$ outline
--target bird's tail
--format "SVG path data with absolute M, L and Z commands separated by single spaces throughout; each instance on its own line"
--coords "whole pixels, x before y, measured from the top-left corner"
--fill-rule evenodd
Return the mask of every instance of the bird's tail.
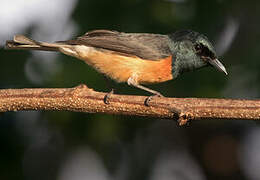
M 6 41 L 5 49 L 16 49 L 35 50 L 52 51 L 59 51 L 59 47 L 61 47 L 65 45 L 61 43 L 49 43 L 36 41 L 26 37 L 23 35 L 15 35 L 13 39 L 13 40 Z

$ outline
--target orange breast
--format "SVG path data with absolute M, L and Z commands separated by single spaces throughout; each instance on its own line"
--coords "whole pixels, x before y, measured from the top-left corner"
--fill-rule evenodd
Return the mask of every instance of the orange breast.
M 119 82 L 126 82 L 129 78 L 134 76 L 139 83 L 142 84 L 157 83 L 167 81 L 172 79 L 172 57 L 170 56 L 164 59 L 158 60 L 157 61 L 151 60 L 144 60 L 138 57 L 132 57 L 114 53 L 110 51 L 101 51 L 91 47 L 87 47 L 87 51 L 82 50 L 77 50 L 77 57 L 83 60 L 88 64 L 93 67 L 98 71 L 102 73 Z M 83 48 L 85 47 L 80 47 Z
M 167 58 L 155 61 L 151 60 L 141 60 L 142 62 L 142 67 L 140 67 L 139 71 L 140 73 L 138 77 L 138 82 L 142 84 L 158 83 L 170 80 L 173 78 L 172 75 L 172 56 L 167 57 Z

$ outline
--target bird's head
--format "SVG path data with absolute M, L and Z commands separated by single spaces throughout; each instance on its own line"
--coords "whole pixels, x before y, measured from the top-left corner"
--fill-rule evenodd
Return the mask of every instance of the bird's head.
M 183 30 L 185 31 L 178 31 L 173 34 L 169 35 L 170 38 L 172 43 L 171 44 L 170 48 L 172 52 L 175 56 L 175 61 L 173 69 L 173 71 L 176 70 L 178 74 L 186 71 L 190 71 L 196 69 L 209 65 L 212 66 L 220 71 L 225 73 L 227 76 L 227 72 L 223 64 L 218 60 L 215 49 L 206 36 L 196 32 L 188 30 Z

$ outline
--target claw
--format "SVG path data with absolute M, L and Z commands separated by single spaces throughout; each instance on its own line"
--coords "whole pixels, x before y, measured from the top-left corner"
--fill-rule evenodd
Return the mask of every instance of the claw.
M 104 96 L 104 102 L 105 104 L 109 104 L 110 103 L 109 100 L 110 99 L 112 94 L 114 94 L 114 89 L 111 90 L 111 91 Z
M 144 102 L 144 104 L 147 106 L 151 106 L 148 104 L 152 101 L 150 100 L 153 100 L 154 97 L 164 97 L 162 94 L 158 93 L 153 95 L 152 95 L 146 98 Z

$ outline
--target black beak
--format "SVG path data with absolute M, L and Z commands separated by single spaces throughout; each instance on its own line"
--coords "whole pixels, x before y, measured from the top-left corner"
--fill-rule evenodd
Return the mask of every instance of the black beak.
M 227 76 L 228 74 L 225 67 L 224 66 L 218 59 L 210 59 L 208 62 L 214 67 L 218 70 L 225 73 Z

